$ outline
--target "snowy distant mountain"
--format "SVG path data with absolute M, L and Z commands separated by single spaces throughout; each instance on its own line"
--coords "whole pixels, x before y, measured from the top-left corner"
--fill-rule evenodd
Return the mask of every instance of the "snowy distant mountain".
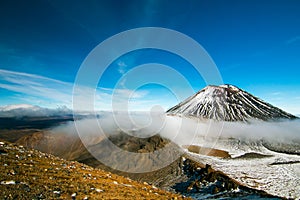
M 168 114 L 175 115 L 190 116 L 207 119 L 212 119 L 220 121 L 248 121 L 252 119 L 257 119 L 266 121 L 276 119 L 293 119 L 297 117 L 267 103 L 252 95 L 247 92 L 240 89 L 232 85 L 225 84 L 227 85 L 213 86 L 208 86 L 198 92 L 177 105 L 171 108 L 167 112 Z
M 42 107 L 26 104 L 18 104 L 14 105 L 9 105 L 0 107 L 0 117 L 43 117 L 56 116 L 60 116 L 65 115 L 72 114 L 72 111 L 65 106 L 59 107 L 55 109 L 44 108 Z
M 9 111 L 17 109 L 28 109 L 35 110 L 40 108 L 41 107 L 31 105 L 29 104 L 12 104 L 14 105 L 9 105 L 1 107 L 0 106 L 0 111 Z

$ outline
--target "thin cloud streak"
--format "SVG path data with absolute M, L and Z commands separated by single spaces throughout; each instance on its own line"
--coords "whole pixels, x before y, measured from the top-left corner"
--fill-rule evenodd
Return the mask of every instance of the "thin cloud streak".
M 300 36 L 297 36 L 293 37 L 286 41 L 287 46 L 288 45 L 293 44 L 300 41 Z
M 124 61 L 119 61 L 117 64 L 119 68 L 118 69 L 119 73 L 123 75 L 126 73 L 126 68 L 127 66 Z
M 11 92 L 16 93 L 14 98 L 19 98 L 21 104 L 28 99 L 27 103 L 38 104 L 38 103 L 50 101 L 57 106 L 65 105 L 72 108 L 73 90 L 73 84 L 71 83 L 33 74 L 4 70 L 0 69 L 0 88 L 4 89 Z M 121 109 L 123 105 L 129 102 L 134 105 L 136 104 L 138 110 L 142 109 L 143 102 L 144 104 L 143 108 L 150 104 L 148 100 L 142 99 L 149 93 L 146 91 L 135 91 L 127 89 L 119 89 L 98 87 L 95 93 L 95 89 L 84 86 L 79 86 L 81 92 L 78 94 L 83 96 L 88 93 L 95 94 L 95 110 L 110 110 L 112 105 L 113 99 L 119 106 Z M 86 103 L 82 97 L 82 102 L 80 102 L 84 108 Z M 39 100 L 33 103 L 29 101 L 33 99 Z M 20 98 L 20 94 L 22 94 L 22 98 Z M 44 104 L 39 106 L 45 106 Z
M 56 83 L 65 84 L 71 84 L 69 83 L 68 83 L 58 80 L 42 76 L 34 74 L 32 74 L 21 72 L 12 71 L 0 69 L 0 77 L 4 76 L 5 77 L 26 77 L 34 79 L 38 79 L 42 80 L 51 81 Z

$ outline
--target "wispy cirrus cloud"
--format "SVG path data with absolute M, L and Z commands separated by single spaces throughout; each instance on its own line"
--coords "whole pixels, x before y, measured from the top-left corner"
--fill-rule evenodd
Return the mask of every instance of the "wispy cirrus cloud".
M 127 65 L 125 62 L 120 60 L 120 62 L 119 60 L 117 64 L 118 66 L 118 72 L 123 75 L 126 73 L 126 69 Z
M 20 72 L 5 70 L 0 69 L 0 88 L 13 93 L 13 98 L 17 99 L 21 103 L 29 103 L 31 104 L 49 107 L 55 107 L 65 105 L 72 109 L 73 89 L 73 83 L 65 82 L 58 80 L 38 75 Z M 94 94 L 95 98 L 95 108 L 98 110 L 110 110 L 112 105 L 112 100 L 120 109 L 125 104 L 129 102 L 139 105 L 138 110 L 149 105 L 149 100 L 142 99 L 147 95 L 147 91 L 135 91 L 127 89 L 101 88 L 103 87 L 91 88 L 84 86 L 79 86 L 81 92 L 78 94 L 83 96 L 88 93 Z M 86 103 L 83 97 L 82 107 L 84 110 Z
M 299 42 L 300 42 L 300 35 L 293 37 L 287 40 L 286 43 L 288 45 L 293 44 Z
M 5 89 L 8 91 L 13 92 L 17 94 L 22 94 L 23 98 L 29 97 L 33 98 L 39 98 L 41 102 L 43 100 L 45 101 L 50 100 L 54 104 L 66 105 L 70 105 L 71 99 L 70 91 L 72 91 L 72 84 L 70 83 L 64 82 L 46 77 L 27 73 L 4 70 L 0 69 L 0 88 Z M 28 103 L 30 102 L 25 102 Z M 32 102 L 35 103 L 37 102 Z

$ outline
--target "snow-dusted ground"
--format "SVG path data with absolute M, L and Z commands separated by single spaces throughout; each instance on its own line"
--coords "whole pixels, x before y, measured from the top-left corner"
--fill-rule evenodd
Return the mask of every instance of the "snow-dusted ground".
M 286 164 L 281 164 L 283 163 L 300 161 L 300 155 L 290 155 L 271 151 L 265 148 L 260 141 L 242 142 L 240 140 L 230 139 L 220 139 L 214 147 L 214 148 L 228 151 L 234 159 L 225 159 L 190 153 L 189 154 L 200 162 L 210 164 L 213 168 L 221 171 L 227 174 L 231 177 L 245 185 L 256 189 L 263 190 L 273 195 L 296 199 L 300 199 L 300 163 Z M 272 155 L 271 157 L 257 158 L 235 158 L 248 152 L 254 152 L 266 155 Z M 199 145 L 203 144 L 203 140 Z

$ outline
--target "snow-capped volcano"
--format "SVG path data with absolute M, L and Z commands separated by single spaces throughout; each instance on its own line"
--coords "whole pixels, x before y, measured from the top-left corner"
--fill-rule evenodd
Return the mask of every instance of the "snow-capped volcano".
M 212 119 L 220 121 L 247 121 L 253 119 L 266 120 L 264 121 L 275 119 L 293 119 L 297 117 L 269 104 L 245 91 L 242 90 L 232 85 L 225 84 L 227 85 L 213 86 L 208 86 L 198 92 L 177 105 L 169 109 L 166 113 L 170 114 L 188 116 L 192 116 L 200 118 L 208 119 Z

